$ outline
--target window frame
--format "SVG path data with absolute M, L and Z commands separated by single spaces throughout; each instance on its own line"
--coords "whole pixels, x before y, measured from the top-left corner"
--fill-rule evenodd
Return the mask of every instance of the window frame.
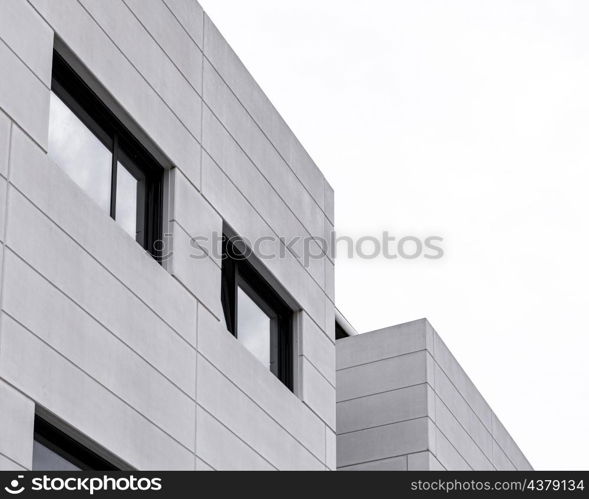
M 34 423 L 34 440 L 44 446 L 83 471 L 119 471 L 120 469 L 104 458 L 88 448 L 66 433 L 50 423 L 46 420 L 36 415 Z
M 294 311 L 271 285 L 263 277 L 256 269 L 250 251 L 245 248 L 241 249 L 237 246 L 244 246 L 242 241 L 238 238 L 228 236 L 224 233 L 222 245 L 222 283 L 221 298 L 227 329 L 239 341 L 238 320 L 238 291 L 239 287 L 264 313 L 270 317 L 274 329 L 270 335 L 270 370 L 289 390 L 293 391 L 293 341 Z
M 132 163 L 124 166 L 136 180 L 144 185 L 138 190 L 137 207 L 137 234 L 136 241 L 160 263 L 162 259 L 163 208 L 164 168 L 134 136 L 78 74 L 59 52 L 54 51 L 51 90 L 104 145 L 112 154 L 109 215 L 116 221 L 117 183 L 117 174 L 119 158 L 123 154 Z M 137 176 L 142 176 L 141 181 Z

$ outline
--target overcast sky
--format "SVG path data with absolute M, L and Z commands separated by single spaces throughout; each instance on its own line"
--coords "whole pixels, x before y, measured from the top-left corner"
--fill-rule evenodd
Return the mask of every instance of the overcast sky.
M 309 152 L 336 190 L 336 228 L 339 234 L 376 235 L 385 230 L 399 236 L 444 236 L 445 257 L 441 260 L 337 260 L 336 304 L 359 331 L 367 331 L 427 316 L 536 469 L 589 469 L 589 257 L 589 1 L 466 0 L 462 1 L 386 0 L 204 0 L 200 1 Z

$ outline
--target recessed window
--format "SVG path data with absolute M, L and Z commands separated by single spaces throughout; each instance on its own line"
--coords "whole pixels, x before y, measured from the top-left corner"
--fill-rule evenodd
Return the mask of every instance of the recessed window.
M 110 471 L 119 469 L 94 452 L 90 450 L 63 432 L 40 417 L 35 417 L 33 459 L 32 471 L 65 471 L 88 470 Z
M 238 285 L 237 312 L 238 321 L 237 327 L 240 342 L 263 364 L 269 369 L 271 369 L 271 340 L 274 335 L 272 334 L 273 318 L 269 315 L 256 303 L 256 299 L 251 297 L 242 287 Z
M 55 53 L 53 63 L 52 90 L 50 100 L 50 111 L 48 155 L 104 212 L 108 214 L 134 239 L 158 260 L 160 256 L 163 169 L 153 157 L 130 133 L 64 60 L 59 54 Z
M 343 339 L 349 337 L 349 335 L 341 325 L 336 321 L 335 326 L 335 330 L 336 340 L 341 339 Z
M 292 310 L 281 297 L 259 273 L 255 268 L 250 258 L 245 256 L 248 251 L 243 251 L 243 246 L 224 236 L 222 270 L 222 301 L 227 328 L 237 339 L 255 358 L 275 375 L 288 387 L 292 390 Z

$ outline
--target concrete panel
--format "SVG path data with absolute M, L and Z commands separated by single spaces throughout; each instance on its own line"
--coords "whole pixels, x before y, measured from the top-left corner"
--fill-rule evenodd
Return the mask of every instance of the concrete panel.
M 180 22 L 162 0 L 124 0 L 126 5 L 131 9 L 149 33 L 156 41 L 173 63 L 182 73 L 192 87 L 200 94 L 202 93 L 202 73 L 203 55 L 198 46 L 188 34 Z
M 174 279 L 117 224 L 107 215 L 59 168 L 50 162 L 41 150 L 16 127 L 13 132 L 12 169 L 12 182 L 40 209 L 113 274 L 190 343 L 194 346 L 196 337 L 196 300 Z
M 189 448 L 193 449 L 195 434 L 195 405 L 193 400 L 161 375 L 148 363 L 22 261 L 9 251 L 6 258 L 4 310 L 39 338 L 105 387 L 125 401 L 148 419 Z
M 0 4 L 0 37 L 38 77 L 46 86 L 50 87 L 51 81 L 52 51 L 53 47 L 53 32 L 49 27 L 27 2 L 20 0 L 3 0 Z M 4 78 L 9 76 L 6 72 Z
M 433 356 L 436 362 L 463 397 L 489 431 L 492 429 L 492 410 L 444 343 L 438 335 L 434 333 L 433 342 Z
M 216 249 L 213 243 L 213 236 L 221 237 L 223 227 L 223 220 L 197 190 L 180 171 L 174 169 L 170 172 L 173 189 L 173 209 L 170 220 L 175 221 L 192 237 L 197 238 L 201 247 L 206 250 L 209 256 L 220 266 L 221 264 L 220 243 Z
M 491 434 L 483 424 L 461 395 L 451 383 L 447 377 L 435 363 L 434 369 L 435 389 L 442 402 L 449 410 L 460 424 L 483 452 L 488 459 L 492 460 L 492 438 Z
M 407 455 L 407 469 L 410 471 L 444 471 L 445 469 L 439 462 L 431 452 L 428 451 Z
M 350 432 L 428 416 L 427 407 L 428 409 L 427 385 L 423 384 L 410 387 L 363 397 L 343 402 L 337 403 L 337 430 L 340 435 Z
M 333 302 L 326 296 L 328 295 L 323 295 L 322 299 L 324 303 L 325 309 L 325 323 L 324 329 L 327 336 L 335 342 L 335 306 Z M 337 349 L 336 351 L 336 360 L 337 358 Z
M 171 163 L 179 167 L 195 184 L 199 186 L 200 172 L 200 145 L 145 80 L 76 0 L 30 0 L 32 4 L 67 45 L 85 65 L 94 76 L 108 91 L 112 97 L 134 120 L 151 139 L 169 158 Z M 47 133 L 46 120 L 43 129 Z
M 6 457 L 0 454 L 0 471 L 25 471 L 28 469 L 19 465 L 13 461 Z
M 435 387 L 435 380 L 434 378 L 437 365 L 432 356 L 429 350 L 426 353 L 426 363 L 427 381 L 431 387 Z M 434 405 L 432 414 L 435 414 L 435 403 Z
M 426 451 L 413 454 L 407 455 L 407 471 L 430 471 L 430 461 L 433 456 L 430 451 Z
M 336 390 L 306 358 L 302 357 L 301 367 L 302 371 L 302 399 L 332 430 L 336 430 Z
M 95 260 L 17 192 L 13 190 L 10 197 L 9 216 L 14 220 L 8 232 L 7 245 L 17 254 L 114 334 L 180 387 L 187 393 L 194 393 L 195 353 L 194 348 L 164 322 L 148 307 L 118 281 Z
M 290 167 L 310 194 L 319 207 L 323 209 L 323 197 L 322 174 L 281 117 L 239 59 L 207 16 L 205 16 L 205 52 L 206 56 L 246 109 L 285 161 L 289 163 Z
M 187 33 L 195 42 L 199 47 L 203 48 L 204 11 L 196 0 L 163 0 L 167 7 L 170 9 L 181 24 Z
M 418 384 L 426 383 L 426 352 L 422 351 L 408 354 L 358 366 L 354 368 L 345 369 L 337 372 L 337 394 L 338 402 Z
M 346 466 L 384 459 L 410 453 L 428 450 L 428 422 L 427 418 L 413 420 L 359 431 L 338 436 L 338 468 Z
M 437 433 L 438 429 L 433 420 L 429 417 L 427 423 L 427 432 L 428 448 L 435 456 L 437 451 Z M 428 390 L 428 398 L 430 393 Z
M 334 214 L 335 210 L 335 196 L 333 187 L 324 179 L 324 212 L 328 220 L 333 224 L 335 223 L 335 218 Z
M 6 180 L 0 177 L 0 208 L 1 212 L 0 213 L 0 242 L 4 241 L 5 228 L 6 208 L 7 184 Z
M 165 264 L 169 272 L 180 282 L 202 303 L 219 318 L 222 317 L 221 292 L 221 268 L 198 247 L 184 229 L 175 222 L 171 224 L 173 241 L 171 258 Z
M 231 89 L 244 107 L 271 141 L 284 158 L 288 157 L 289 140 L 287 135 L 291 133 L 281 117 L 247 69 L 208 16 L 205 13 L 205 43 L 206 47 L 205 54 L 212 65 Z
M 274 236 L 270 228 L 253 209 L 249 203 L 223 173 L 206 152 L 203 156 L 203 193 L 207 199 L 219 212 L 225 221 L 241 236 L 250 241 L 254 241 Z M 321 288 L 300 265 L 288 251 L 283 258 L 269 258 L 263 260 L 268 269 L 310 316 L 319 324 L 325 324 L 325 314 L 324 295 Z
M 337 341 L 337 370 L 344 369 L 349 367 L 422 350 L 426 349 L 425 332 L 425 319 L 390 327 Z
M 337 470 L 337 435 L 330 429 L 326 426 L 325 430 L 326 434 L 326 457 L 325 461 L 327 466 L 329 470 Z
M 396 457 L 373 461 L 368 462 L 356 465 L 348 466 L 339 469 L 339 471 L 407 471 L 407 456 L 399 456 Z
M 0 176 L 7 177 L 8 166 L 9 148 L 10 143 L 11 123 L 9 119 L 4 113 L 0 111 Z
M 33 437 L 34 419 L 35 409 L 34 402 L 18 391 L 1 379 L 0 380 L 0 453 L 14 461 L 24 468 L 30 468 L 32 463 Z
M 337 255 L 336 239 L 337 235 L 335 231 L 335 227 L 333 225 L 326 216 L 323 216 L 323 231 L 321 245 L 325 253 L 331 262 L 335 263 L 335 259 Z
M 444 471 L 446 470 L 444 466 L 440 463 L 436 457 L 432 455 L 430 455 L 430 471 Z
M 2 300 L 2 294 L 3 276 L 3 272 L 4 268 L 3 265 L 4 259 L 5 247 L 3 243 L 0 243 L 0 300 Z M 0 336 L 1 334 L 1 329 L 0 331 Z M 1 314 L 1 310 L 0 308 L 0 312 Z
M 4 314 L 2 318 L 2 334 L 0 346 L 0 375 L 17 388 L 29 394 L 32 399 L 80 432 L 137 469 L 148 470 L 188 470 L 194 468 L 194 454 L 164 433 L 127 404 L 80 370 L 71 363 Z M 27 361 L 23 362 L 25 352 Z
M 282 470 L 306 469 L 311 470 L 322 470 L 325 466 L 297 441 L 278 423 L 274 420 L 203 357 L 199 355 L 197 380 L 198 384 L 197 393 L 197 400 L 199 405 L 255 450 L 274 466 Z
M 492 462 L 497 470 L 509 471 L 516 470 L 515 466 L 513 464 L 509 459 L 505 453 L 497 443 L 494 439 L 492 445 Z
M 301 334 L 299 344 L 300 349 L 299 354 L 303 356 L 335 387 L 335 346 L 332 341 L 304 311 L 301 315 Z
M 315 455 L 318 459 L 323 460 L 325 455 L 324 436 L 324 423 L 271 373 L 225 329 L 224 322 L 220 322 L 201 306 L 199 310 L 198 349 L 201 354 L 243 392 L 247 394 L 253 401 Z
M 297 218 L 300 210 L 298 206 L 288 206 L 272 184 L 264 177 L 210 110 L 205 107 L 203 119 L 203 146 L 207 152 L 215 161 L 239 191 L 272 229 L 276 236 L 285 238 L 289 249 L 320 286 L 324 287 L 324 270 L 321 246 L 312 238 L 310 233 Z
M 49 88 L 42 83 L 18 58 L 4 43 L 0 43 L 0 65 L 3 69 L 3 75 L 11 75 L 0 78 L 0 108 L 17 123 L 38 143 L 45 149 L 47 148 L 49 115 L 49 99 L 50 95 Z
M 216 471 L 204 461 L 203 460 L 196 457 L 196 471 Z
M 467 470 L 472 470 L 471 467 L 439 429 L 434 428 L 436 444 L 435 457 L 442 466 L 448 470 L 456 471 Z
M 532 470 L 532 466 L 517 445 L 509 433 L 503 425 L 498 419 L 495 414 L 493 414 L 492 433 L 495 440 L 509 459 L 515 466 L 518 470 Z
M 490 461 L 484 454 L 473 439 L 441 401 L 438 396 L 436 399 L 436 425 L 443 434 L 452 444 L 468 464 L 475 470 L 492 470 L 494 469 Z
M 324 179 L 323 175 L 309 154 L 293 133 L 287 128 L 288 132 L 285 132 L 285 138 L 288 142 L 288 155 L 285 157 L 294 172 L 304 185 L 321 209 L 324 210 L 325 194 L 323 191 L 323 199 L 321 199 L 321 184 Z
M 203 93 L 205 101 L 215 115 L 239 144 L 257 168 L 272 185 L 289 206 L 296 208 L 298 217 L 311 235 L 322 237 L 323 229 L 322 212 L 320 208 L 267 138 L 257 126 L 251 117 L 210 64 L 205 59 Z
M 201 100 L 194 89 L 148 32 L 121 0 L 80 0 L 82 4 L 110 38 L 130 61 L 197 140 L 201 135 Z M 201 53 L 197 50 L 193 50 L 194 55 Z M 154 14 L 153 9 L 144 9 Z M 167 30 L 172 31 L 171 26 L 167 25 Z M 194 65 L 198 64 L 197 60 Z
M 338 433 L 340 438 L 352 434 L 360 434 L 368 428 L 380 428 L 384 425 L 404 418 L 426 416 L 428 421 L 426 431 L 427 448 L 420 454 L 413 453 L 408 459 L 409 469 L 472 469 L 477 470 L 510 469 L 530 466 L 520 450 L 499 422 L 478 391 L 426 319 L 417 321 L 341 340 L 336 345 L 338 360 L 343 367 L 337 371 L 338 401 Z M 494 432 L 501 433 L 501 438 L 494 438 Z M 493 434 L 487 426 L 492 421 Z M 423 385 L 415 386 L 418 379 Z
M 333 261 L 328 258 L 324 258 L 323 261 L 324 267 L 325 281 L 324 286 L 325 292 L 327 296 L 331 302 L 335 302 L 335 266 Z
M 203 156 L 203 175 L 202 192 L 204 196 L 223 218 L 242 237 L 246 238 L 251 242 L 262 238 L 272 236 L 273 232 L 251 205 L 209 155 L 205 150 Z
M 436 416 L 435 408 L 436 400 L 436 395 L 434 391 L 429 383 L 426 390 L 427 394 L 426 393 L 427 399 L 427 411 L 428 415 L 433 422 L 435 422 Z
M 199 455 L 209 463 L 215 469 L 221 471 L 253 471 L 276 470 L 273 466 L 222 424 L 198 406 L 197 411 L 197 423 L 198 427 L 197 440 L 197 447 Z

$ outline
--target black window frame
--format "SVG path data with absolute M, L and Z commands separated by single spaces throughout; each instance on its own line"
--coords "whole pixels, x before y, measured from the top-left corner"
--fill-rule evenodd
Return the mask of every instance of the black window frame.
M 36 415 L 34 423 L 34 440 L 54 452 L 67 461 L 84 471 L 119 471 L 120 469 L 110 462 L 95 452 L 91 450 L 66 433 L 44 419 Z M 49 471 L 47 470 L 37 470 L 40 471 Z
M 227 330 L 239 340 L 238 321 L 238 288 L 242 289 L 244 293 L 271 318 L 272 330 L 270 336 L 270 370 L 288 389 L 293 390 L 293 338 L 294 312 L 280 295 L 263 277 L 252 262 L 254 258 L 241 239 L 224 234 L 222 244 L 222 283 L 221 298 Z
M 136 238 L 137 242 L 161 264 L 162 258 L 163 194 L 164 168 L 134 136 L 71 66 L 59 52 L 54 51 L 51 90 L 112 153 L 110 196 L 111 194 L 109 215 L 116 220 L 117 174 L 119 158 L 123 154 L 131 161 L 124 164 L 141 186 L 138 193 L 137 204 L 137 219 L 140 229 Z

